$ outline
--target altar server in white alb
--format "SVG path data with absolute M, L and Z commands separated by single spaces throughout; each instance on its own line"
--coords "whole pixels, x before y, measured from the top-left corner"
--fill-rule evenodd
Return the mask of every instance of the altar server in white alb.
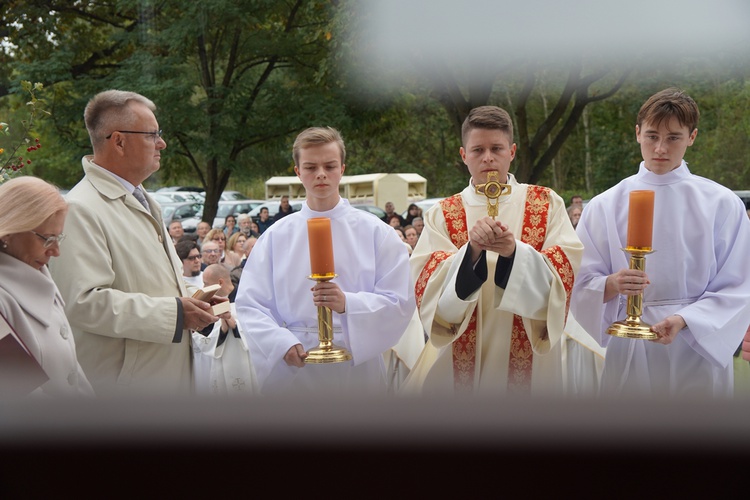
M 247 397 L 257 395 L 259 390 L 246 339 L 241 334 L 241 326 L 237 320 L 236 305 L 230 301 L 230 315 L 220 315 L 221 320 L 201 331 L 193 331 L 194 371 L 196 392 L 200 395 L 208 395 L 224 397 Z M 230 297 L 234 289 L 229 269 L 221 263 L 208 265 L 202 274 L 204 286 L 220 285 L 216 295 L 222 297 Z
M 408 252 L 391 227 L 364 211 L 355 209 L 339 195 L 339 185 L 345 170 L 345 145 L 338 131 L 329 127 L 315 127 L 301 132 L 293 145 L 294 169 L 306 190 L 306 202 L 301 210 L 281 219 L 261 235 L 248 259 L 236 298 L 239 322 L 248 338 L 254 366 L 264 394 L 315 392 L 335 394 L 372 392 L 385 394 L 386 384 L 383 353 L 395 345 L 407 327 L 415 309 L 414 291 L 410 285 Z M 315 217 L 330 217 L 336 279 L 319 283 L 308 279 L 311 273 L 307 221 Z M 352 361 L 320 364 L 304 363 L 308 351 L 319 346 L 317 306 L 328 306 L 333 312 L 333 343 L 348 349 L 353 357 Z
M 678 89 L 668 88 L 650 97 L 639 110 L 635 131 L 643 159 L 638 172 L 591 200 L 584 210 L 576 231 L 585 246 L 581 269 L 575 284 L 571 308 L 578 322 L 607 348 L 601 395 L 625 395 L 641 397 L 714 397 L 731 396 L 733 387 L 733 354 L 742 340 L 750 315 L 750 223 L 741 200 L 728 189 L 708 179 L 691 174 L 683 156 L 696 139 L 699 110 L 693 99 Z M 623 251 L 627 241 L 629 193 L 634 190 L 654 190 L 653 253 L 647 254 L 645 271 L 629 270 L 629 254 Z M 611 336 L 605 333 L 612 323 L 626 318 L 627 296 L 643 293 L 643 319 L 659 337 L 654 340 L 632 339 Z

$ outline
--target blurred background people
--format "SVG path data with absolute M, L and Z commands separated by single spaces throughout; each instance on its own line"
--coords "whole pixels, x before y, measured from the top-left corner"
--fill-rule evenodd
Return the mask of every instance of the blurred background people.
M 294 213 L 294 208 L 290 205 L 289 200 L 289 196 L 283 195 L 280 200 L 280 204 L 278 212 L 273 216 L 273 223 L 288 215 Z
M 183 277 L 186 283 L 199 288 L 203 288 L 203 282 L 201 264 L 201 252 L 197 244 L 193 241 L 184 239 L 177 242 L 175 246 L 177 254 L 182 261 L 183 269 Z
M 173 221 L 169 223 L 168 232 L 172 240 L 172 243 L 175 244 L 184 236 L 184 230 L 181 221 Z
M 201 267 L 203 271 L 208 266 L 216 263 L 220 263 L 222 252 L 217 241 L 210 240 L 206 240 L 204 244 L 201 247 L 202 263 Z
M 413 224 L 413 220 L 418 217 L 421 217 L 422 212 L 418 205 L 411 203 L 407 209 L 407 214 L 404 220 L 404 226 Z
M 234 234 L 239 232 L 239 229 L 236 224 L 236 217 L 232 214 L 228 214 L 225 219 L 225 223 L 223 227 L 223 231 L 226 237 L 229 238 Z
M 197 224 L 196 229 L 196 233 L 198 237 L 196 241 L 199 245 L 203 245 L 204 239 L 207 234 L 211 229 L 211 225 L 208 222 L 202 221 Z
M 577 205 L 572 205 L 567 208 L 567 212 L 571 222 L 574 228 L 576 228 L 581 217 L 582 209 Z
M 48 380 L 32 391 L 31 396 L 59 397 L 94 396 L 94 392 L 77 359 L 73 333 L 64 310 L 64 302 L 49 272 L 47 264 L 51 258 L 61 255 L 59 244 L 64 237 L 63 230 L 68 208 L 66 203 L 55 187 L 38 178 L 27 176 L 8 180 L 0 186 L 0 313 L 24 343 L 46 374 Z M 0 382 L 2 388 L 22 381 L 4 371 L 9 362 L 0 367 L 3 378 Z
M 269 211 L 267 207 L 262 207 L 259 211 L 259 218 L 257 222 L 258 230 L 259 234 L 263 234 L 273 223 L 273 219 L 271 219 L 269 215 Z
M 258 237 L 260 233 L 253 229 L 252 225 L 255 224 L 250 215 L 246 213 L 238 215 L 238 224 L 240 231 L 247 237 L 253 236 Z M 257 223 L 256 228 L 257 230 Z

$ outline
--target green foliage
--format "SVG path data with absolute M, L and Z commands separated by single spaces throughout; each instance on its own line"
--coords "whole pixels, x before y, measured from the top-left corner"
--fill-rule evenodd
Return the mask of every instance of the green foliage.
M 443 196 L 462 190 L 469 177 L 458 156 L 460 124 L 471 106 L 489 103 L 507 108 L 514 118 L 519 153 L 513 167 L 520 179 L 551 186 L 566 197 L 573 193 L 589 198 L 635 172 L 641 159 L 634 132 L 635 116 L 642 102 L 654 92 L 673 84 L 684 88 L 697 100 L 702 112 L 698 138 L 686 155 L 692 171 L 737 189 L 749 187 L 750 120 L 744 112 L 750 103 L 748 55 L 722 54 L 678 56 L 627 74 L 629 68 L 608 67 L 605 60 L 535 64 L 531 61 L 489 62 L 482 67 L 466 63 L 432 67 L 415 57 L 413 67 L 394 78 L 392 66 L 374 67 L 364 55 L 375 48 L 367 45 L 367 9 L 360 9 L 364 2 L 329 0 L 217 0 L 209 2 L 106 0 L 99 2 L 73 2 L 61 0 L 10 0 L 0 15 L 0 29 L 6 43 L 0 51 L 0 96 L 21 92 L 21 80 L 43 82 L 51 116 L 34 130 L 43 144 L 28 171 L 67 188 L 81 178 L 80 158 L 91 150 L 81 113 L 91 95 L 111 87 L 137 91 L 153 99 L 167 145 L 160 170 L 147 181 L 149 189 L 169 184 L 203 185 L 212 205 L 222 190 L 232 188 L 263 198 L 265 178 L 276 175 L 292 175 L 291 145 L 297 133 L 308 126 L 329 125 L 341 129 L 348 147 L 347 173 L 414 172 L 428 179 L 428 196 Z M 3 101 L 3 118 L 20 104 L 16 96 Z M 588 129 L 581 120 L 583 106 L 587 111 Z M 204 213 L 206 219 L 213 216 L 210 205 Z

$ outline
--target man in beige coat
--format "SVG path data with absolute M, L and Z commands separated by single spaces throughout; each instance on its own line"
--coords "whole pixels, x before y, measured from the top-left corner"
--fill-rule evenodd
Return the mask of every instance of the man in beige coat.
M 208 303 L 189 298 L 182 277 L 182 265 L 162 220 L 160 207 L 142 188 L 141 183 L 160 168 L 160 153 L 166 146 L 154 114 L 155 106 L 149 99 L 131 92 L 109 90 L 96 95 L 88 103 L 84 115 L 94 154 L 82 159 L 85 176 L 66 196 L 69 206 L 66 228 L 67 239 L 60 257 L 51 266 L 51 272 L 66 302 L 66 312 L 74 332 L 79 361 L 98 396 L 163 394 L 179 396 L 192 394 L 190 331 L 202 329 L 219 319 L 210 312 Z

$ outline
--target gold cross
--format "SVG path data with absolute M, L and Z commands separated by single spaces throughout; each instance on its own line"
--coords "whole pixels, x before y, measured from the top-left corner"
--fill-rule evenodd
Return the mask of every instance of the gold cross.
M 475 186 L 475 192 L 478 194 L 484 194 L 487 199 L 487 209 L 488 215 L 494 219 L 498 214 L 498 200 L 500 196 L 511 194 L 511 186 L 507 184 L 503 184 L 498 181 L 499 175 L 498 171 L 488 172 L 486 183 Z

